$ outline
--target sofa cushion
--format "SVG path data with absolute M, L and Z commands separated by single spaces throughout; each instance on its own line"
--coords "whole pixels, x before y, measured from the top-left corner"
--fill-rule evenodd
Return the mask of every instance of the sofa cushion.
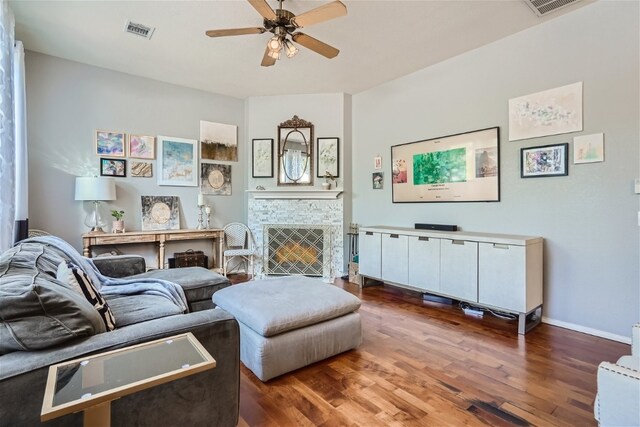
M 116 325 L 118 328 L 133 324 L 183 313 L 180 308 L 162 296 L 141 294 L 129 296 L 113 295 L 105 296 L 116 320 Z
M 133 278 L 154 278 L 166 280 L 180 285 L 183 289 L 188 302 L 211 300 L 212 295 L 220 289 L 230 286 L 230 282 L 226 277 L 202 267 L 188 267 L 183 268 L 151 270 L 147 272 L 130 277 Z
M 58 267 L 57 274 L 57 279 L 68 284 L 77 292 L 85 297 L 89 303 L 91 303 L 98 312 L 103 320 L 107 331 L 112 331 L 116 326 L 113 314 L 104 298 L 95 287 L 91 280 L 84 271 L 74 264 L 67 261 L 62 261 Z
M 105 325 L 95 308 L 81 295 L 76 292 L 68 285 L 55 279 L 57 267 L 62 259 L 58 253 L 43 245 L 35 243 L 21 243 L 0 255 L 0 355 L 19 350 L 35 350 L 42 349 L 74 339 L 105 332 Z
M 261 280 L 240 284 L 220 290 L 212 296 L 215 304 L 234 315 L 239 321 L 265 337 L 273 336 L 283 332 L 300 328 L 338 317 L 357 310 L 360 306 L 360 300 L 351 294 L 335 286 L 327 284 L 318 279 L 314 279 L 302 276 L 292 276 Z

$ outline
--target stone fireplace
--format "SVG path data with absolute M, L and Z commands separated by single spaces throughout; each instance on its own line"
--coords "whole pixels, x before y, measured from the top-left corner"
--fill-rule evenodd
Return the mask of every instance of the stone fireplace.
M 252 191 L 253 196 L 248 199 L 248 225 L 254 236 L 258 250 L 255 260 L 255 271 L 257 277 L 280 274 L 300 274 L 312 276 L 321 276 L 327 280 L 342 275 L 343 269 L 343 199 L 335 195 L 331 198 L 321 197 L 330 193 L 321 190 L 315 191 L 308 191 L 306 195 L 293 198 L 292 193 L 285 190 L 269 192 L 261 191 Z M 304 234 L 315 243 L 322 243 L 322 248 L 306 248 L 308 242 L 293 241 Z M 277 229 L 288 228 L 295 230 L 291 239 L 285 236 Z M 302 267 L 303 262 L 313 261 L 315 257 L 321 258 L 312 263 L 314 267 Z M 272 248 L 272 244 L 276 244 L 286 243 L 277 253 L 277 248 Z M 275 234 L 269 235 L 271 228 Z M 282 265 L 276 265 L 278 261 L 282 261 Z

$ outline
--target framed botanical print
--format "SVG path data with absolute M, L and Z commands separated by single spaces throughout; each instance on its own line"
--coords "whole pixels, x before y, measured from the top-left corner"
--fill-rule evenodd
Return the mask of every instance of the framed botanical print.
M 334 177 L 339 177 L 339 138 L 335 137 L 331 137 L 329 138 L 317 138 L 317 177 L 324 177 L 327 172 Z
M 158 144 L 158 158 L 157 162 L 158 170 L 156 171 L 158 178 L 158 185 L 173 186 L 198 186 L 197 155 L 197 140 L 165 136 L 158 136 L 157 140 Z
M 271 178 L 274 176 L 273 155 L 274 139 L 252 139 L 252 178 Z
M 117 157 L 126 157 L 125 142 L 125 133 L 101 130 L 95 130 L 95 139 L 96 155 L 100 156 Z

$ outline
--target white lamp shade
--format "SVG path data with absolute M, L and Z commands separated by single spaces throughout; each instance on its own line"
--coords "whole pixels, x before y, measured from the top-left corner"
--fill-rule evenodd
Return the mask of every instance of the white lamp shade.
M 75 200 L 90 201 L 100 201 L 115 200 L 116 198 L 115 182 L 114 178 L 100 177 L 76 177 L 75 186 Z

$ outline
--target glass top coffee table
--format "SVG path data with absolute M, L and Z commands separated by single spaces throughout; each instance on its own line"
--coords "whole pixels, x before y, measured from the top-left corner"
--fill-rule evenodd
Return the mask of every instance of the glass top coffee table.
M 217 363 L 190 332 L 133 346 L 90 356 L 50 366 L 47 381 L 40 421 L 47 421 L 68 414 L 84 410 L 84 426 L 110 426 L 110 402 L 118 398 L 203 371 L 214 368 Z

